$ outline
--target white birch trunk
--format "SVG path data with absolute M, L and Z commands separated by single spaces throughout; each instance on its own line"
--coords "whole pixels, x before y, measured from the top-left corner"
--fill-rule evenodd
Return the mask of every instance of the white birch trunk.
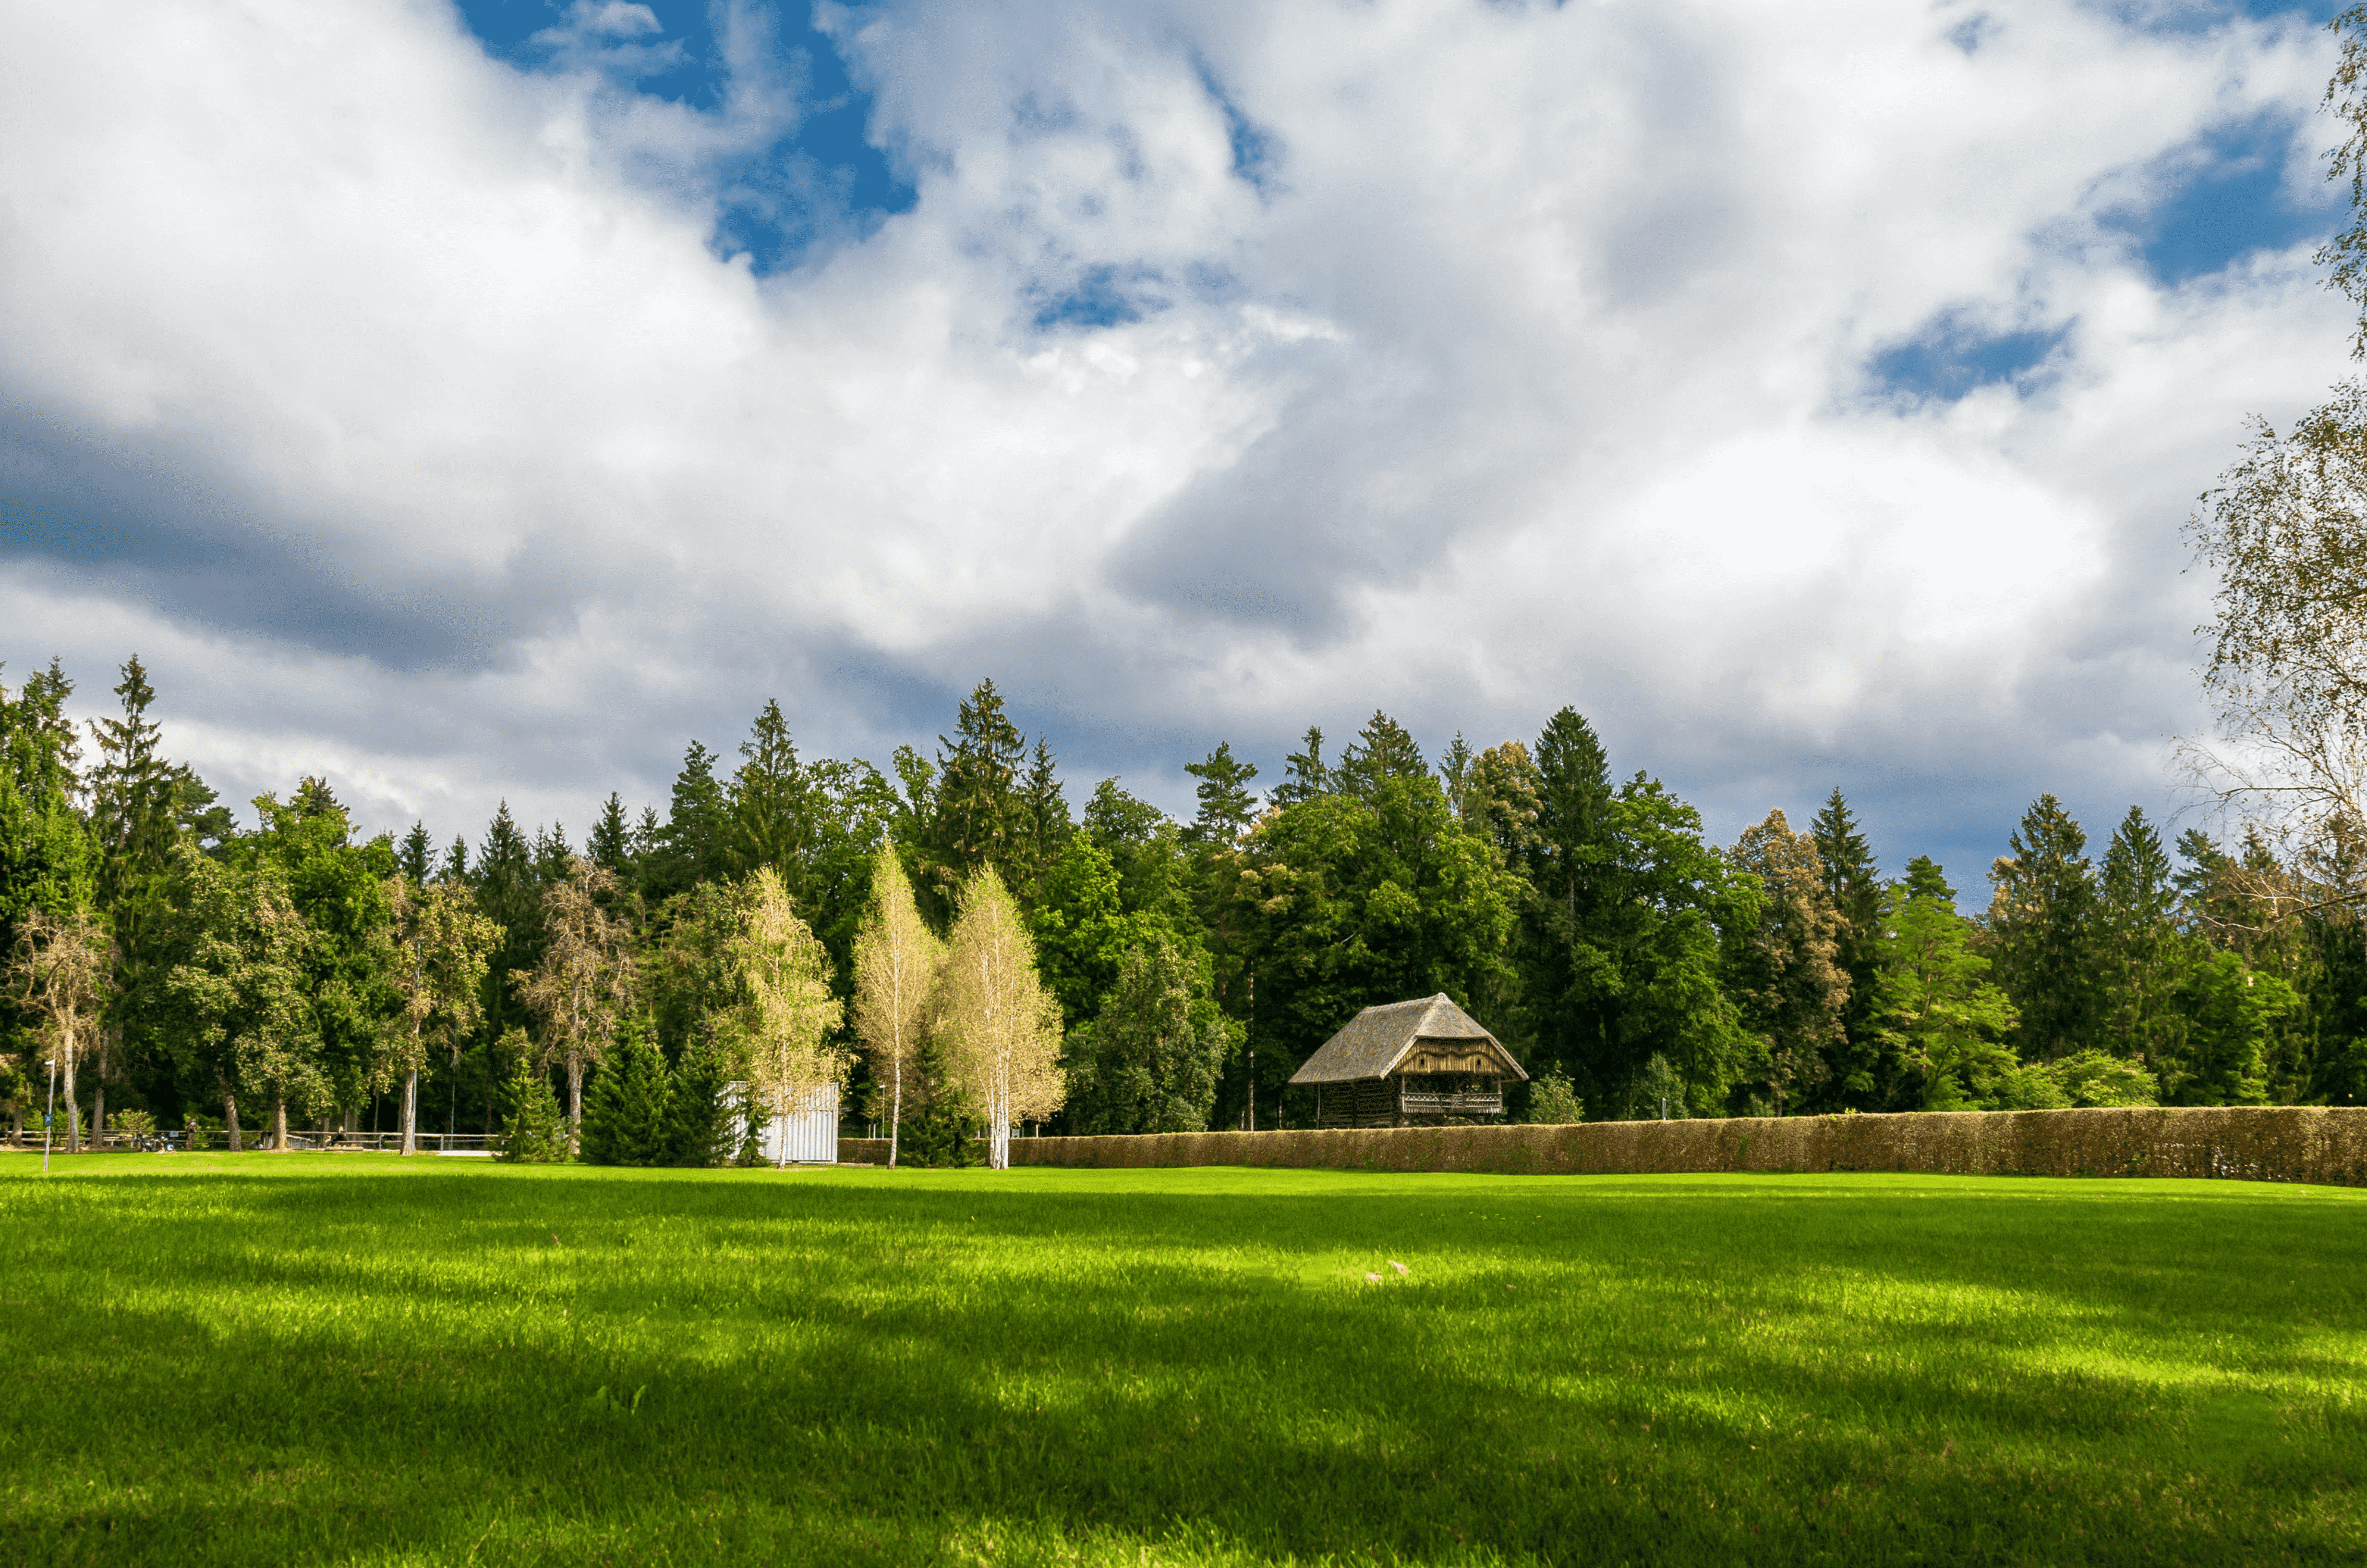
M 415 1153 L 416 1145 L 417 1092 L 420 1074 L 415 1067 L 407 1074 L 402 1118 L 402 1132 L 401 1153 L 406 1157 Z
M 581 1055 L 570 1055 L 567 1063 L 569 1092 L 569 1141 L 571 1156 L 580 1153 L 580 1126 L 582 1111 L 582 1096 L 584 1064 Z
M 73 1036 L 68 1032 L 62 1053 L 66 1101 L 68 1105 L 69 1129 L 68 1153 L 80 1152 L 81 1125 L 76 1090 L 77 1062 L 74 1056 Z

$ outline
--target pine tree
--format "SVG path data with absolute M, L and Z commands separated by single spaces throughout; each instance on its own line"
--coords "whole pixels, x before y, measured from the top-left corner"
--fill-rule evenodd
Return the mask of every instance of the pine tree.
M 595 1075 L 584 1100 L 581 1139 L 582 1158 L 595 1165 L 650 1166 L 674 1163 L 674 1144 L 668 1075 L 663 1059 L 655 1047 L 647 1020 L 636 1017 L 620 1026 L 614 1046 Z
M 1203 846 L 1235 846 L 1256 819 L 1257 797 L 1249 785 L 1257 774 L 1256 765 L 1234 758 L 1229 743 L 1220 744 L 1200 763 L 1185 765 L 1185 772 L 1199 780 L 1195 789 L 1198 803 L 1195 821 L 1184 832 L 1185 840 Z
M 1886 1103 L 1884 1053 L 1874 1010 L 1880 972 L 1883 900 L 1880 872 L 1866 838 L 1838 785 L 1812 823 L 1811 835 L 1821 864 L 1824 888 L 1839 916 L 1836 961 L 1848 978 L 1850 990 L 1843 1016 L 1843 1040 L 1831 1057 L 1832 1089 L 1840 1102 L 1856 1109 L 1873 1109 Z
M 1025 902 L 1031 907 L 1040 901 L 1043 880 L 1076 828 L 1057 772 L 1056 760 L 1046 740 L 1039 734 L 1019 791 L 1023 817 L 1021 841 L 1013 858 L 1020 886 L 1025 889 Z
M 661 900 L 704 881 L 726 875 L 730 857 L 730 820 L 725 791 L 713 774 L 715 756 L 695 740 L 685 752 L 684 763 L 672 788 L 669 817 L 656 835 L 657 843 L 645 875 L 645 891 L 651 899 Z
M 513 1028 L 503 1036 L 498 1049 L 513 1064 L 502 1098 L 502 1135 L 499 1141 L 500 1158 L 508 1163 L 562 1163 L 569 1157 L 566 1130 L 561 1108 L 546 1074 L 533 1066 L 533 1051 L 523 1031 Z
M 1333 779 L 1336 790 L 1372 803 L 1387 781 L 1430 778 L 1430 769 L 1411 734 L 1388 715 L 1377 709 L 1357 735 L 1356 742 L 1344 749 Z
M 1303 751 L 1286 756 L 1284 779 L 1269 793 L 1269 803 L 1283 809 L 1331 792 L 1337 788 L 1333 772 L 1322 759 L 1323 732 L 1319 727 L 1310 726 L 1302 737 Z
M 950 896 L 953 885 L 990 865 L 1007 874 L 1027 812 L 1020 786 L 1020 767 L 1025 756 L 1025 738 L 1009 719 L 1003 699 L 987 678 L 959 705 L 956 737 L 940 736 L 935 795 L 936 821 L 932 836 L 940 896 Z
M 633 834 L 627 822 L 619 795 L 611 791 L 586 845 L 586 858 L 617 877 L 621 890 L 629 892 L 637 889 L 639 879 L 632 842 Z
M 2055 796 L 2044 793 L 2031 806 L 2010 841 L 2010 855 L 1998 858 L 1990 875 L 1995 891 L 1986 935 L 1994 949 L 1997 980 L 2017 1005 L 2024 1056 L 2048 1062 L 2092 1044 L 2100 1032 L 2101 995 L 2097 983 L 2098 929 L 2097 888 L 2085 850 L 2086 835 Z
M 1464 816 L 1466 791 L 1474 754 L 1459 730 L 1455 735 L 1443 757 L 1439 770 L 1440 778 L 1451 809 L 1459 819 Z
M 121 704 L 121 717 L 95 721 L 88 726 L 100 757 L 89 776 L 90 827 L 97 847 L 97 901 L 116 944 L 108 1025 L 92 1057 L 99 1115 L 103 1116 L 106 1082 L 120 1066 L 111 1047 L 119 1041 L 138 1049 L 163 1001 L 161 989 L 168 960 L 160 948 L 158 924 L 165 910 L 165 883 L 171 850 L 181 834 L 177 812 L 185 777 L 161 751 L 161 728 L 148 714 L 156 696 L 136 654 L 126 661 L 114 691 Z
M 398 865 L 407 882 L 413 888 L 425 887 L 434 878 L 434 845 L 423 824 L 415 821 L 412 829 L 406 834 L 398 849 Z
M 668 1118 L 665 1143 L 665 1164 L 702 1169 L 729 1164 L 733 1156 L 738 1130 L 730 1060 L 709 1037 L 692 1040 L 674 1070 L 667 1094 Z
M 744 874 L 769 867 L 795 898 L 805 891 L 805 875 L 815 833 L 813 786 L 800 760 L 777 700 L 769 700 L 753 724 L 750 738 L 739 748 L 743 761 L 732 777 L 730 791 L 732 873 Z
M 2174 994 L 2178 983 L 2182 939 L 2174 924 L 2178 897 L 2171 864 L 2158 835 L 2139 807 L 2132 806 L 2108 846 L 2101 869 L 2100 926 L 2105 1035 L 2115 1054 L 2158 1069 L 2179 1027 Z

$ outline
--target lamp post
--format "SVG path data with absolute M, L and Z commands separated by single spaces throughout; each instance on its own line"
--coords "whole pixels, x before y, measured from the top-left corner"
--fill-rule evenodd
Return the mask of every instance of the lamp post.
M 56 1057 L 52 1056 L 45 1063 L 50 1070 L 50 1082 L 48 1106 L 44 1119 L 44 1175 L 48 1174 L 50 1167 L 51 1148 L 53 1138 L 54 1108 L 56 1079 Z

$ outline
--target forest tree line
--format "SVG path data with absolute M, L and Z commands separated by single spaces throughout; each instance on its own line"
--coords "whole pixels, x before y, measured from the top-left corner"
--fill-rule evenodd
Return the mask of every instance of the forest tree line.
M 124 665 L 117 714 L 79 728 L 65 716 L 73 685 L 55 662 L 0 699 L 0 950 L 9 960 L 4 1093 L 18 1128 L 44 1104 L 43 1060 L 72 1057 L 74 1124 L 227 1128 L 244 1107 L 272 1138 L 297 1125 L 527 1131 L 547 1150 L 587 1129 L 594 1157 L 710 1164 L 744 1152 L 753 1104 L 726 1105 L 726 1088 L 839 1081 L 853 1120 L 896 1126 L 911 1158 L 965 1160 L 981 1124 L 1096 1133 L 1306 1125 L 1313 1109 L 1285 1081 L 1359 1007 L 1444 991 L 1501 1037 L 1536 1080 L 1512 1112 L 1559 1119 L 2171 1104 L 2353 1103 L 2367 1085 L 2367 951 L 2351 904 L 2305 857 L 2282 861 L 2258 830 L 2225 846 L 2191 829 L 2172 844 L 2135 807 L 2099 847 L 2051 795 L 2033 802 L 1990 869 L 1988 910 L 1967 918 L 1942 867 L 1920 857 L 1886 876 L 1838 789 L 1801 828 L 1777 809 L 1726 846 L 1708 841 L 1698 812 L 1643 771 L 1618 778 L 1592 726 L 1566 707 L 1535 737 L 1426 757 L 1402 725 L 1376 711 L 1333 756 L 1315 728 L 1268 786 L 1225 744 L 1192 765 L 1198 807 L 1183 822 L 1104 778 L 1074 804 L 1048 745 L 1022 734 L 991 681 L 978 686 L 930 755 L 900 746 L 889 765 L 800 757 L 777 703 L 767 703 L 732 759 L 691 744 L 663 814 L 610 794 L 580 843 L 557 823 L 529 830 L 504 806 L 476 837 L 360 832 L 324 779 L 258 798 L 243 828 L 190 768 L 164 756 L 144 669 Z M 1043 1020 L 1016 1099 L 959 1040 L 940 944 L 993 899 Z M 866 1040 L 864 963 L 903 897 L 913 941 L 939 944 L 900 1056 Z

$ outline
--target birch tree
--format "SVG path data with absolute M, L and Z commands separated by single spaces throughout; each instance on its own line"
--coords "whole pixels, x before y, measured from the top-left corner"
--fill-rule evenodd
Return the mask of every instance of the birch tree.
M 2181 741 L 2180 756 L 2190 774 L 2230 816 L 2315 850 L 2367 831 L 2367 382 L 2339 385 L 2329 401 L 2282 433 L 2257 419 L 2240 460 L 2221 475 L 2186 527 L 2198 563 L 2216 576 L 2213 620 L 2197 631 L 2211 642 L 2202 684 L 2216 710 L 2216 738 Z M 2265 884 L 2250 892 L 2275 905 L 2283 891 Z
M 403 998 L 402 1030 L 391 1036 L 390 1071 L 402 1074 L 402 1154 L 415 1153 L 419 1079 L 430 1043 L 445 1044 L 457 1069 L 461 1040 L 483 1023 L 482 989 L 492 955 L 502 940 L 502 928 L 477 910 L 471 891 L 463 883 L 448 881 L 414 889 L 406 877 L 397 876 L 391 889 L 402 961 L 395 983 Z
M 983 1105 L 989 1120 L 990 1163 L 995 1169 L 1008 1168 L 1011 1127 L 1020 1119 L 1039 1119 L 1057 1112 L 1065 1097 L 1058 1062 L 1062 1018 L 1057 1000 L 1038 978 L 1033 944 L 1002 879 L 988 865 L 965 886 L 938 992 L 939 1034 L 944 1043 L 949 1075 Z
M 81 1130 L 76 1087 L 77 1067 L 100 1033 L 100 1013 L 108 994 L 108 980 L 116 956 L 114 944 L 91 911 L 82 909 L 61 920 L 34 908 L 21 916 L 6 973 L 12 995 L 40 1017 L 42 1042 L 52 1053 L 64 1082 L 69 1119 L 68 1153 L 79 1153 Z
M 600 896 L 617 891 L 613 873 L 580 857 L 572 861 L 569 876 L 546 891 L 543 903 L 548 943 L 539 965 L 533 971 L 512 971 L 525 1001 L 543 1023 L 542 1064 L 556 1057 L 564 1062 L 569 1085 L 568 1120 L 571 1153 L 580 1145 L 583 1085 L 587 1068 L 597 1062 L 610 1042 L 628 996 L 634 968 L 629 928 L 600 904 Z
M 745 921 L 733 948 L 734 965 L 746 996 L 740 1025 L 751 1086 L 785 1123 L 792 1106 L 839 1079 L 844 1065 L 826 1040 L 842 1017 L 842 1006 L 830 989 L 830 963 L 826 949 L 795 909 L 780 876 L 767 865 L 748 879 Z M 787 1165 L 786 1136 L 779 1164 Z
M 855 945 L 855 1024 L 868 1052 L 875 1076 L 889 1082 L 891 1098 L 889 1168 L 896 1167 L 905 1074 L 917 1061 L 921 1034 L 945 950 L 922 916 L 912 887 L 893 846 L 882 846 L 874 858 L 869 911 Z

